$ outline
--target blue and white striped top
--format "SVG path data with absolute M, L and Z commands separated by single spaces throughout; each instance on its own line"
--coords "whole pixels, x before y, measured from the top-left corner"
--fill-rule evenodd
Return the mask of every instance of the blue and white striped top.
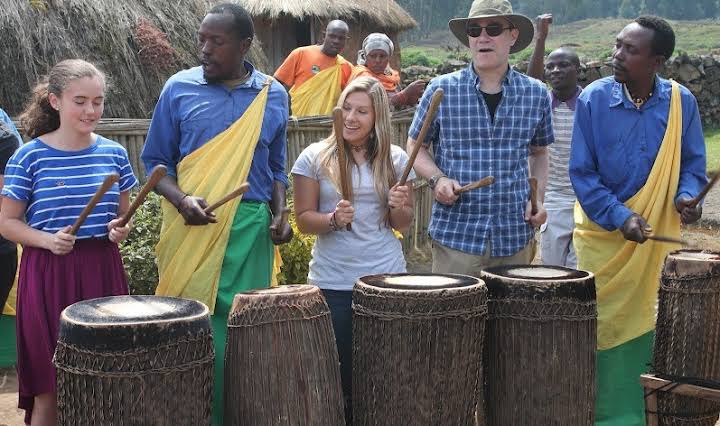
M 98 135 L 95 142 L 89 147 L 80 151 L 62 151 L 49 146 L 37 138 L 21 146 L 10 159 L 6 167 L 2 196 L 27 203 L 26 222 L 33 228 L 47 232 L 54 233 L 73 223 L 108 174 L 115 172 L 120 175 L 119 183 L 114 184 L 93 210 L 77 233 L 78 239 L 108 236 L 107 224 L 117 216 L 120 193 L 129 190 L 138 183 L 128 159 L 127 151 L 119 144 Z

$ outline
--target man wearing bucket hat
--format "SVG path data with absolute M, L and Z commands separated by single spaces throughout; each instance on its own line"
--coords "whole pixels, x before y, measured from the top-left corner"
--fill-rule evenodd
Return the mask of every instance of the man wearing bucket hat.
M 542 203 L 548 168 L 547 145 L 553 142 L 550 101 L 546 89 L 541 83 L 510 68 L 508 62 L 509 54 L 520 51 L 532 41 L 534 31 L 532 23 L 526 16 L 514 14 L 509 0 L 474 0 L 467 18 L 452 19 L 449 23 L 452 33 L 471 50 L 472 62 L 467 68 L 432 79 L 422 97 L 409 132 L 408 152 L 414 147 L 427 112 L 432 94 L 438 89 L 444 89 L 444 96 L 423 146 L 419 150 L 415 165 L 416 172 L 428 180 L 434 191 L 435 201 L 429 232 L 433 242 L 433 272 L 448 272 L 476 275 L 485 267 L 504 264 L 530 264 L 535 252 L 534 228 L 544 223 L 547 215 Z M 495 184 L 458 195 L 453 192 L 465 184 L 477 181 L 486 176 L 494 176 Z M 536 213 L 531 213 L 529 177 L 538 179 L 538 207 Z M 434 159 L 427 150 L 431 145 L 434 153 Z

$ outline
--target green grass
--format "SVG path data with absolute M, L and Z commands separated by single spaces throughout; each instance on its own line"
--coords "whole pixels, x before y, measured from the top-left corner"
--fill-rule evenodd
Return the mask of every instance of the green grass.
M 552 26 L 546 45 L 547 50 L 551 50 L 564 45 L 574 48 L 584 61 L 603 60 L 611 54 L 616 35 L 632 20 L 626 19 L 593 19 Z M 713 53 L 720 54 L 720 22 L 708 20 L 698 21 L 670 21 L 676 34 L 676 53 L 682 51 L 692 54 L 704 54 Z M 406 62 L 405 56 L 408 51 L 412 52 L 416 55 L 425 55 L 428 59 L 436 61 L 444 61 L 451 52 L 448 46 L 460 46 L 449 31 L 443 31 L 434 32 L 425 39 L 414 42 L 405 43 L 402 50 L 403 62 L 404 67 Z M 532 45 L 523 51 L 511 56 L 511 64 L 527 59 L 532 51 Z
M 716 128 L 714 129 L 706 129 L 704 132 L 707 156 L 707 169 L 709 174 L 720 172 L 720 129 Z

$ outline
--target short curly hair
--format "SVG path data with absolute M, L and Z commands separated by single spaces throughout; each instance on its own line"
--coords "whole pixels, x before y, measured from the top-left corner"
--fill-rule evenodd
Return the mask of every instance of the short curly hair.
M 215 6 L 209 10 L 208 14 L 229 14 L 233 16 L 233 29 L 238 39 L 241 40 L 248 38 L 254 38 L 254 27 L 252 18 L 245 8 L 237 4 L 231 3 L 223 3 Z
M 652 52 L 657 55 L 661 55 L 667 59 L 671 57 L 674 51 L 675 45 L 675 34 L 669 23 L 665 20 L 657 16 L 649 15 L 645 15 L 637 18 L 633 21 L 643 27 L 653 30 L 654 33 L 651 45 Z

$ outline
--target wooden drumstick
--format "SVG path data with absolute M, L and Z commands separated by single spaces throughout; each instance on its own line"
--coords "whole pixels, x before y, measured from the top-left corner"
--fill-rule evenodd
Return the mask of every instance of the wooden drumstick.
M 694 198 L 691 201 L 687 206 L 691 208 L 695 208 L 699 203 L 707 194 L 710 190 L 717 182 L 720 178 L 720 171 L 715 174 L 715 175 L 706 185 L 698 195 Z
M 483 187 L 488 186 L 494 183 L 494 176 L 488 176 L 477 181 L 463 186 L 453 191 L 457 195 L 465 192 Z
M 124 227 L 128 223 L 130 219 L 145 200 L 150 191 L 152 191 L 160 180 L 167 175 L 167 168 L 163 165 L 158 165 L 153 170 L 148 180 L 138 194 L 126 213 L 121 218 L 117 225 L 119 227 Z
M 537 214 L 538 210 L 537 199 L 537 179 L 534 177 L 530 177 L 528 180 L 530 187 L 531 214 L 533 215 Z
M 333 111 L 333 127 L 336 138 L 337 145 L 339 174 L 342 198 L 346 200 L 350 200 L 351 185 L 351 178 L 348 174 L 348 170 L 346 166 L 346 159 L 345 142 L 343 136 L 344 121 L 341 107 L 336 107 Z M 349 223 L 345 226 L 348 231 L 352 230 L 351 224 Z
M 673 243 L 684 245 L 691 245 L 687 241 L 677 238 L 654 234 L 651 226 L 647 224 L 643 231 L 644 236 L 648 239 L 658 241 L 660 242 Z
M 250 188 L 250 184 L 247 182 L 245 182 L 236 189 L 231 192 L 215 203 L 211 205 L 204 209 L 204 211 L 207 215 L 211 213 L 218 208 L 226 203 L 248 191 Z
M 404 186 L 408 176 L 411 171 L 420 148 L 423 144 L 430 127 L 431 122 L 434 120 L 435 115 L 444 95 L 444 90 L 440 88 L 433 93 L 430 104 L 426 114 L 420 131 L 414 147 L 404 171 L 399 181 L 398 186 Z
M 104 195 L 115 183 L 119 181 L 119 175 L 116 173 L 112 173 L 107 175 L 102 183 L 88 203 L 81 212 L 79 216 L 71 227 L 69 234 L 75 235 L 94 208 Z

